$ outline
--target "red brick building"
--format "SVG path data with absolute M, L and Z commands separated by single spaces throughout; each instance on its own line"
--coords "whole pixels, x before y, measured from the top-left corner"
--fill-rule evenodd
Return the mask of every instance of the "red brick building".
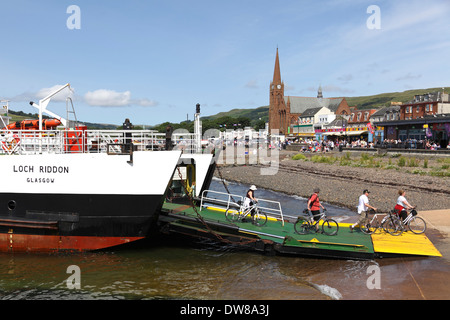
M 441 99 L 441 92 L 437 92 L 433 93 L 429 93 L 421 95 L 416 95 L 413 101 L 400 105 L 400 120 L 410 120 L 422 118 L 427 115 L 432 115 L 438 113 L 438 104 Z
M 367 123 L 371 121 L 370 120 L 371 115 L 375 113 L 379 109 L 368 109 L 358 110 L 354 107 L 351 111 L 350 116 L 348 120 L 348 126 L 358 126 L 367 125 Z
M 385 131 L 383 136 L 387 139 L 404 141 L 409 140 L 415 140 L 419 141 L 430 140 L 440 144 L 441 148 L 445 148 L 449 144 L 450 130 L 450 102 L 449 95 L 442 92 L 435 92 L 415 96 L 413 100 L 400 106 L 400 119 L 392 121 L 381 121 L 378 125 L 383 126 Z
M 306 97 L 284 96 L 284 83 L 281 79 L 281 75 L 278 50 L 277 48 L 275 63 L 273 79 L 270 85 L 269 125 L 269 132 L 274 129 L 278 129 L 280 134 L 286 135 L 291 132 L 291 127 L 298 124 L 298 119 L 304 111 L 308 109 L 325 107 L 329 109 L 337 115 L 342 115 L 348 117 L 350 114 L 350 109 L 345 98 L 323 98 L 322 90 L 319 86 L 318 94 L 317 97 Z

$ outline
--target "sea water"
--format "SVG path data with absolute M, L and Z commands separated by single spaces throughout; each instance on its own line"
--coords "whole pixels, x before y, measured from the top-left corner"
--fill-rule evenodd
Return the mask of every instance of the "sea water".
M 0 299 L 60 300 L 69 299 L 109 300 L 144 299 L 243 300 L 375 299 L 446 299 L 450 298 L 450 274 L 449 261 L 444 258 L 398 258 L 368 261 L 317 259 L 263 254 L 209 241 L 173 236 L 154 237 L 144 244 L 118 247 L 96 252 L 65 254 L 0 254 Z M 306 206 L 306 199 L 265 190 L 258 190 L 255 196 L 281 202 L 284 214 L 299 215 Z M 332 218 L 351 217 L 355 214 L 347 209 L 324 204 Z M 381 289 L 370 289 L 368 282 L 373 275 L 367 272 L 379 267 Z M 244 195 L 249 186 L 229 182 L 227 186 L 231 193 Z M 214 180 L 211 185 L 211 190 L 224 191 L 222 181 Z M 74 286 L 74 279 L 78 280 L 78 286 Z

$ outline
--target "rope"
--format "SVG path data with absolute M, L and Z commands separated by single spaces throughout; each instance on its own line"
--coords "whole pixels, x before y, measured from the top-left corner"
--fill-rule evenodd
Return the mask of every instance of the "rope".
M 241 242 L 237 242 L 229 240 L 224 238 L 213 230 L 210 227 L 197 210 L 192 197 L 187 191 L 187 189 L 185 185 L 186 183 L 185 181 L 182 177 L 179 167 L 177 167 L 178 173 L 180 178 L 182 182 L 182 185 L 189 199 L 191 206 L 196 214 L 197 215 L 197 219 L 205 226 L 209 233 L 216 237 L 219 241 L 230 244 L 237 245 L 235 244 L 241 245 L 245 245 L 256 242 L 260 239 L 251 239 L 245 242 L 239 241 Z M 228 189 L 227 192 L 229 193 Z
M 221 172 L 219 168 L 219 166 L 216 166 L 217 171 L 220 177 L 222 183 L 227 193 L 230 195 L 233 202 L 237 202 L 236 201 L 232 196 L 231 193 L 228 188 L 227 184 L 225 183 L 225 179 L 223 177 Z

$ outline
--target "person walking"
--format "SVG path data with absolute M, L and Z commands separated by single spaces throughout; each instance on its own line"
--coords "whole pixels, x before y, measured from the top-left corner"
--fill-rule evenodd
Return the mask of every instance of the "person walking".
M 314 220 L 314 221 L 318 221 L 320 218 L 320 208 L 325 209 L 319 200 L 319 195 L 320 189 L 316 188 L 312 191 L 314 192 L 312 196 L 309 199 L 307 203 L 307 208 L 308 210 L 311 214 Z M 316 224 L 316 232 L 317 232 L 319 228 L 319 224 Z
M 368 209 L 372 209 L 376 211 L 377 209 L 369 204 L 369 199 L 368 197 L 370 193 L 366 188 L 363 192 L 363 194 L 359 197 L 359 201 L 357 209 L 360 216 L 358 222 L 350 226 L 350 232 L 353 232 L 353 230 L 356 226 L 361 224 L 367 217 L 367 213 Z

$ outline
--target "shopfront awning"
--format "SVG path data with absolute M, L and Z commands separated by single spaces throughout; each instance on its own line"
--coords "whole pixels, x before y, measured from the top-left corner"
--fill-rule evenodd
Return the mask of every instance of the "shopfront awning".
M 345 135 L 359 135 L 366 134 L 369 132 L 366 130 L 362 130 L 358 131 L 347 131 L 346 130 Z
M 338 135 L 343 135 L 346 133 L 342 131 L 337 131 L 339 132 L 323 132 L 320 134 L 325 135 L 335 135 L 340 136 Z
M 295 133 L 293 134 L 299 136 L 304 137 L 313 137 L 316 135 L 313 133 Z

